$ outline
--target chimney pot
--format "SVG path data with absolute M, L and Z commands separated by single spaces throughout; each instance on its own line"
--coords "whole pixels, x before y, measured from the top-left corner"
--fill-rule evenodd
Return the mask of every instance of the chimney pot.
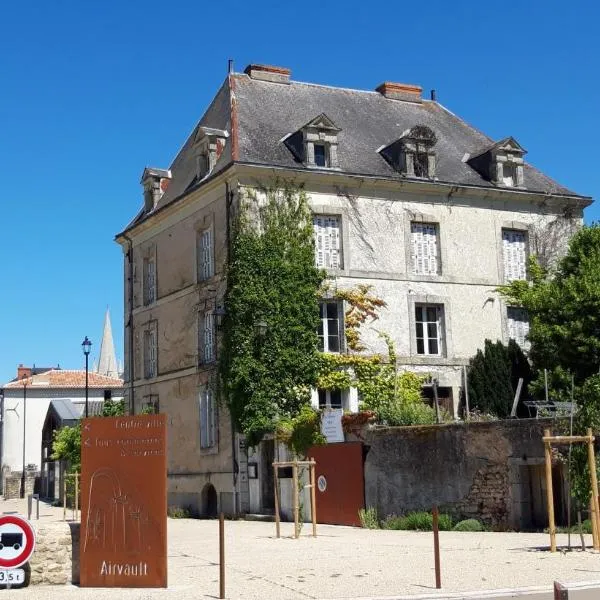
M 244 71 L 247 75 L 254 79 L 271 82 L 289 84 L 290 82 L 291 70 L 287 68 L 283 67 L 269 65 L 255 64 L 249 64 Z
M 422 101 L 422 87 L 414 84 L 399 83 L 391 82 L 383 82 L 375 90 L 388 99 L 401 100 L 410 102 L 421 103 Z

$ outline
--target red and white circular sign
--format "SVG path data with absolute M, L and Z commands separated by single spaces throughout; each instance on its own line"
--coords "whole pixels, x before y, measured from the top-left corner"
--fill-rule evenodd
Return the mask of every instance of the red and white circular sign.
M 27 520 L 16 515 L 0 515 L 0 569 L 7 569 L 19 567 L 29 560 L 34 550 L 35 544 L 35 536 L 33 528 Z

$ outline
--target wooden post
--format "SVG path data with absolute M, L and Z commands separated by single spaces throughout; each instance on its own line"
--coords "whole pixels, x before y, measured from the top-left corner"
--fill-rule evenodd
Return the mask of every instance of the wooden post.
M 219 516 L 219 565 L 220 569 L 219 582 L 219 598 L 224 600 L 225 596 L 225 551 L 224 528 L 224 515 L 222 511 Z
M 280 539 L 280 524 L 279 501 L 279 494 L 278 492 L 279 488 L 278 467 L 274 465 L 274 499 L 275 513 L 276 533 L 276 537 Z
M 463 365 L 464 388 L 465 394 L 465 421 L 469 421 L 470 417 L 469 394 L 468 385 L 468 381 L 467 368 Z
M 75 474 L 75 497 L 74 501 L 75 511 L 75 521 L 77 521 L 79 516 L 79 497 L 78 499 L 79 491 L 79 475 L 76 471 Z
M 310 466 L 310 475 L 311 497 L 311 513 L 312 521 L 313 537 L 317 537 L 317 526 L 316 503 L 316 485 L 315 468 L 315 464 L 313 460 Z
M 554 509 L 553 495 L 552 478 L 551 447 L 549 440 L 544 442 L 545 450 L 545 467 L 547 496 L 547 506 L 549 522 L 550 544 L 551 553 L 556 551 L 556 535 Z M 546 429 L 544 433 L 545 438 L 550 438 L 550 430 Z
M 299 537 L 299 525 L 298 512 L 299 508 L 298 495 L 299 494 L 298 487 L 298 467 L 295 463 L 292 468 L 293 470 L 293 501 L 294 523 L 294 537 L 297 538 Z
M 63 521 L 66 521 L 66 515 L 67 495 L 67 473 L 63 471 Z
M 598 531 L 597 522 L 594 516 L 593 500 L 590 496 L 589 508 L 592 533 L 592 544 L 595 550 L 598 542 Z
M 434 540 L 434 556 L 435 572 L 436 588 L 439 589 L 441 588 L 441 577 L 440 562 L 439 539 L 439 514 L 437 505 L 434 505 L 432 511 L 432 524 Z
M 590 473 L 591 487 L 592 512 L 591 516 L 592 522 L 596 524 L 596 538 L 594 541 L 594 550 L 600 550 L 600 539 L 598 506 L 598 486 L 596 468 L 595 456 L 593 442 L 593 433 L 591 428 L 587 428 L 587 433 L 589 438 L 588 443 L 588 460 Z
M 435 409 L 436 417 L 436 423 L 441 423 L 440 409 L 439 405 L 438 390 L 438 383 L 437 379 L 434 379 L 432 383 L 433 392 L 434 396 Z

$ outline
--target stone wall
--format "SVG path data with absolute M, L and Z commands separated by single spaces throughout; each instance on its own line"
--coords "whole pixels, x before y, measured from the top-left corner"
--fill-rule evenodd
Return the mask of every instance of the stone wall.
M 480 423 L 460 423 L 445 425 L 396 428 L 372 428 L 363 435 L 368 451 L 365 467 L 365 493 L 366 505 L 376 507 L 380 516 L 430 509 L 434 504 L 458 518 L 476 517 L 495 529 L 522 529 L 543 524 L 543 502 L 529 493 L 531 489 L 545 487 L 545 483 L 540 480 L 540 465 L 544 462 L 543 429 L 552 425 L 548 421 L 527 419 Z M 536 515 L 539 523 L 533 522 Z
M 30 585 L 49 584 L 65 584 L 78 581 L 79 564 L 78 547 L 79 543 L 78 534 L 79 526 L 75 527 L 77 536 L 73 536 L 70 524 L 65 522 L 50 522 L 42 525 L 34 524 L 36 536 L 36 546 L 32 558 L 29 563 L 31 570 Z M 76 563 L 74 565 L 73 554 L 73 546 L 77 549 Z M 77 578 L 72 577 L 76 569 Z
M 22 471 L 11 471 L 8 469 L 3 469 L 3 495 L 5 500 L 20 498 Z M 39 476 L 39 472 L 28 470 L 26 471 L 25 488 L 25 497 L 34 492 L 36 480 Z

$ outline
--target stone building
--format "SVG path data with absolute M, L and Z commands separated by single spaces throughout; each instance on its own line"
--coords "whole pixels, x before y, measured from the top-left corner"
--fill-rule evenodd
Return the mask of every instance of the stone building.
M 67 370 L 59 368 L 35 368 L 19 365 L 16 378 L 4 385 L 1 391 L 2 433 L 0 447 L 0 460 L 2 467 L 2 493 L 6 499 L 20 495 L 22 485 L 21 480 L 24 467 L 26 472 L 26 493 L 36 491 L 43 497 L 53 498 L 59 495 L 60 464 L 51 458 L 53 433 L 63 425 L 74 425 L 85 413 L 85 390 L 86 370 Z M 90 415 L 100 413 L 105 399 L 123 400 L 123 383 L 121 379 L 90 372 L 88 376 L 88 407 Z
M 424 99 L 420 86 L 387 82 L 368 92 L 291 81 L 289 69 L 252 64 L 242 73 L 230 73 L 168 169 L 148 167 L 142 173 L 143 203 L 137 215 L 116 238 L 124 252 L 126 384 L 130 410 L 138 412 L 145 406 L 157 407 L 169 417 L 168 466 L 170 504 L 189 504 L 200 512 L 268 509 L 272 450 L 267 445 L 254 455 L 250 483 L 243 441 L 232 431 L 230 417 L 215 402 L 214 385 L 219 346 L 218 321 L 223 312 L 224 276 L 232 216 L 246 190 L 284 178 L 305 186 L 314 213 L 315 261 L 337 279 L 338 287 L 367 283 L 387 302 L 376 327 L 389 333 L 397 346 L 399 367 L 433 374 L 449 410 L 457 414 L 463 367 L 486 338 L 517 341 L 526 346 L 527 315 L 515 307 L 506 306 L 495 291 L 498 284 L 527 277 L 527 256 L 533 252 L 549 263 L 557 258 L 591 200 L 560 185 L 523 160 L 527 152 L 513 136 L 493 141 L 434 100 Z M 343 351 L 343 305 L 324 301 L 322 308 L 323 350 Z M 357 409 L 357 394 L 314 392 L 318 405 Z M 375 329 L 365 328 L 364 337 L 368 351 L 385 351 Z

